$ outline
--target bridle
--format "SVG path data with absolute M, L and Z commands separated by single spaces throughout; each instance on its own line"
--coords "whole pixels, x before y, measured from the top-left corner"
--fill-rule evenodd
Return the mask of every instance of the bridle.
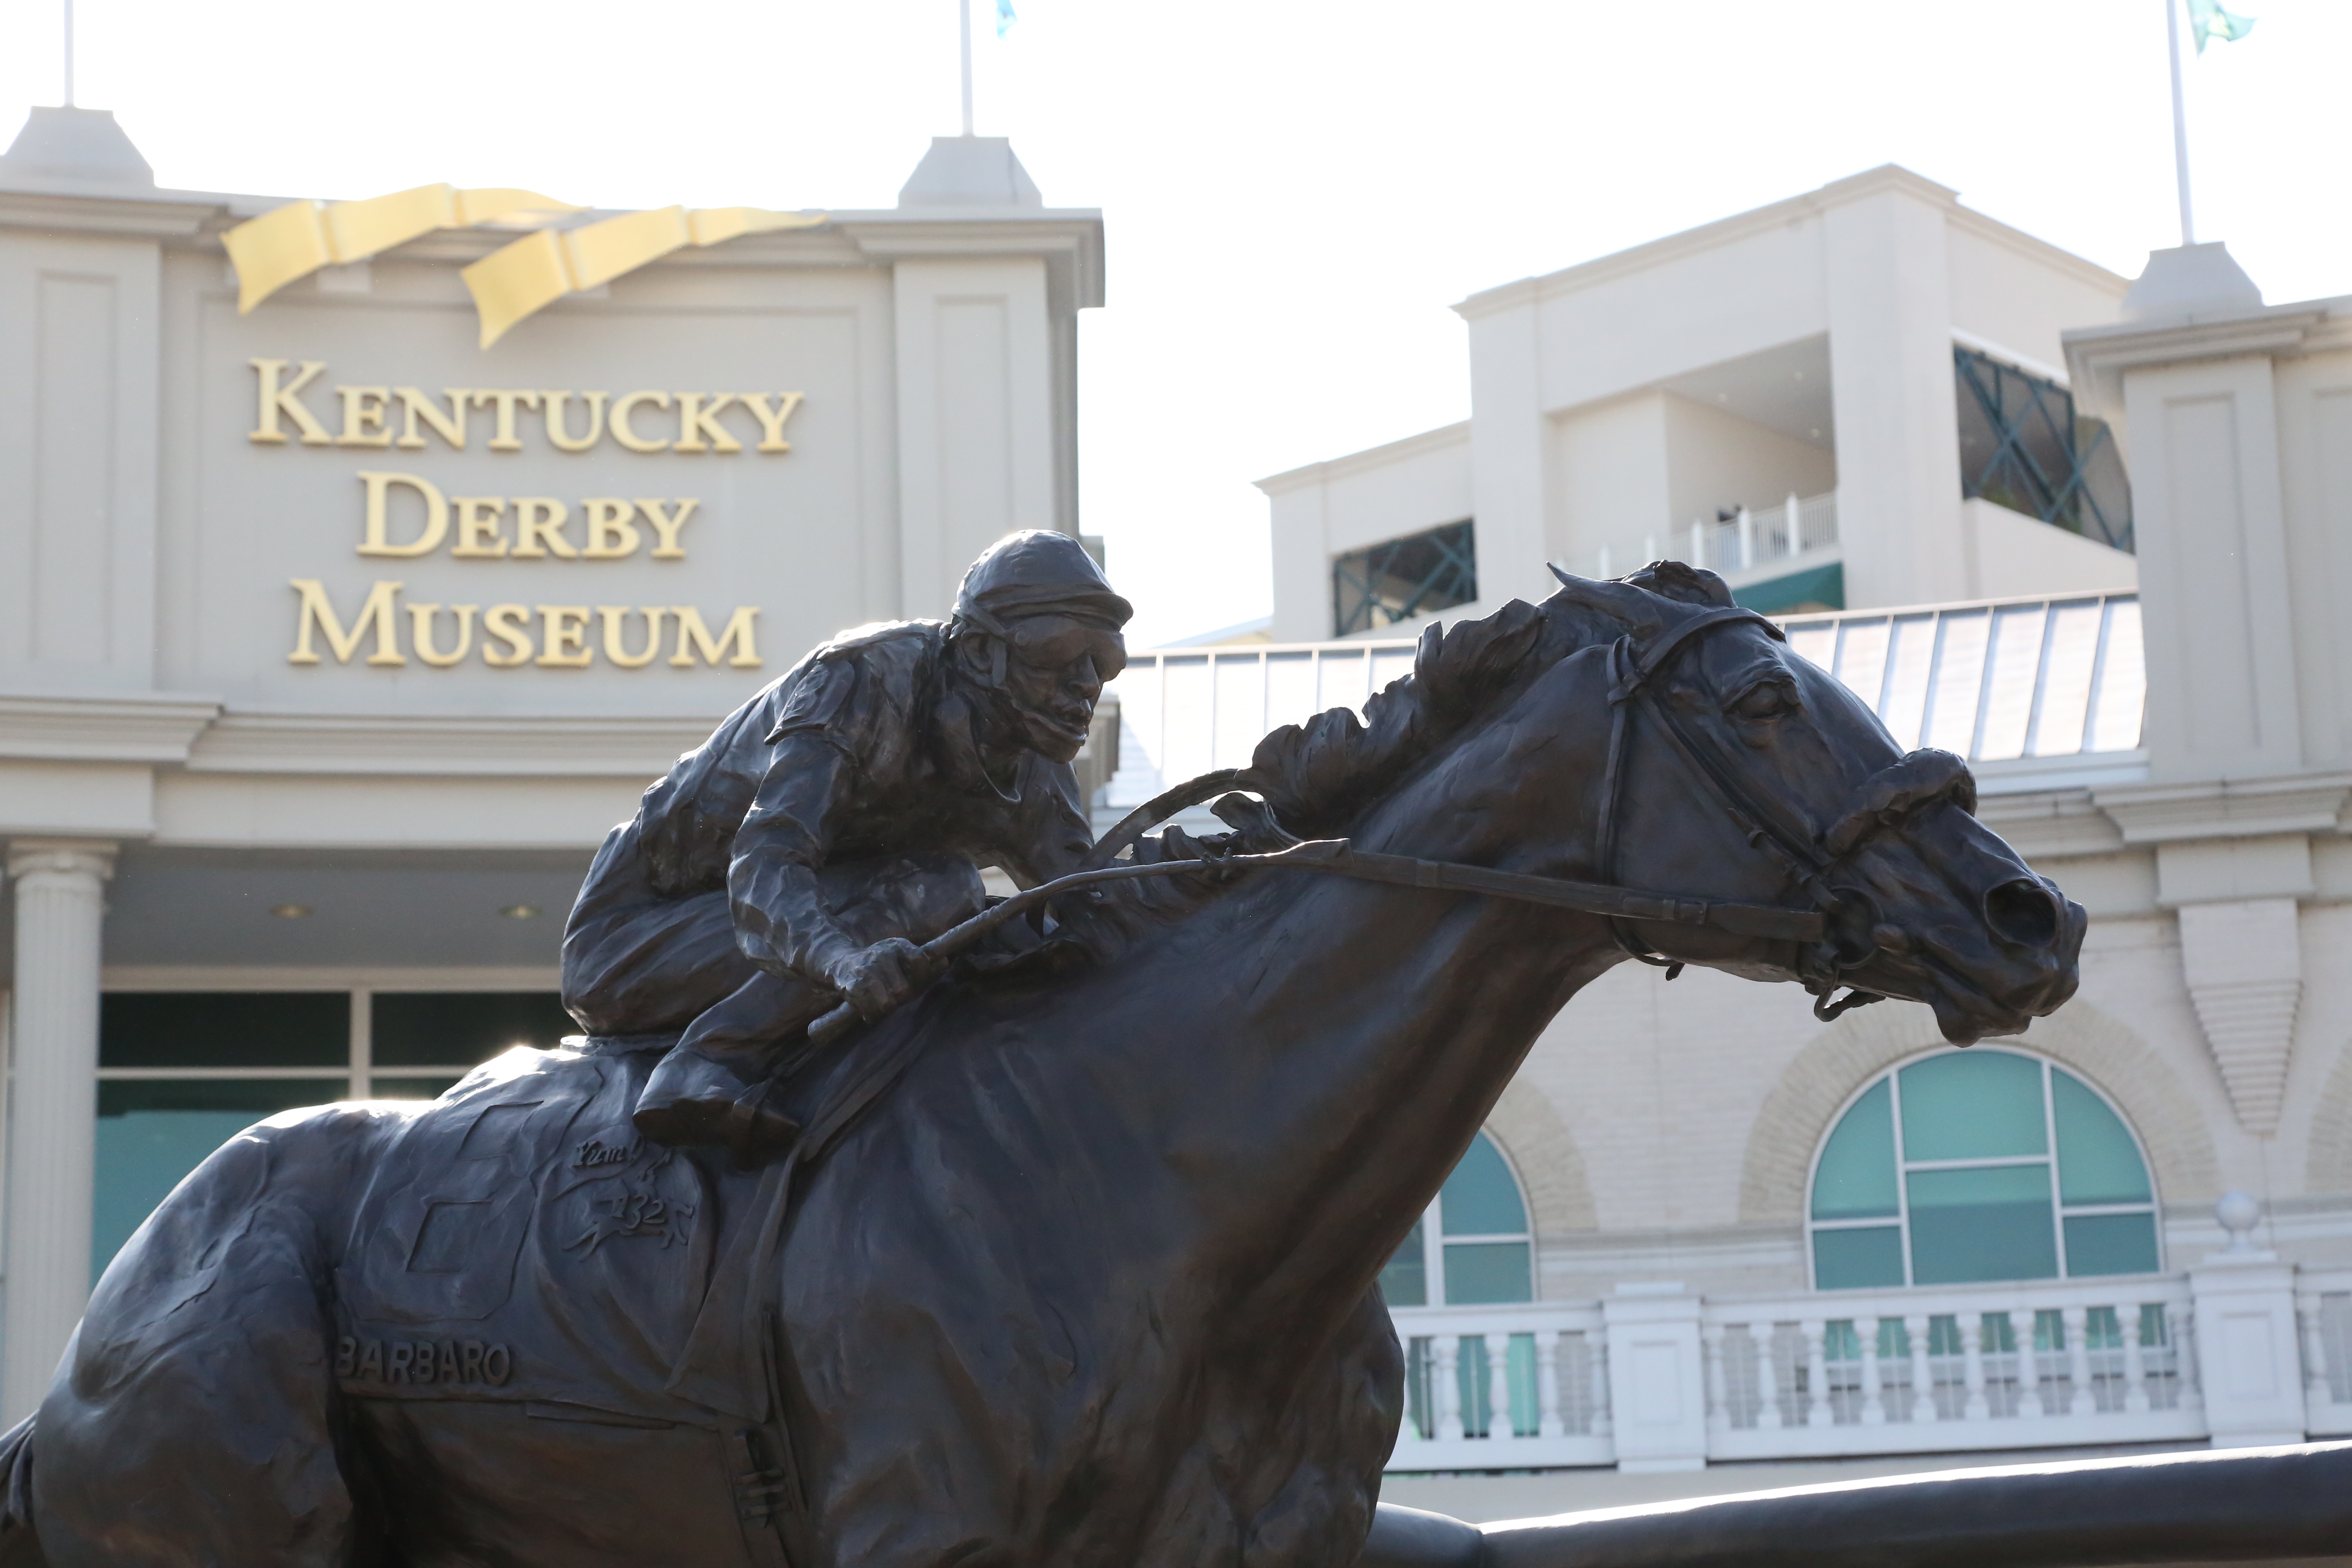
M 1733 624 L 1758 624 L 1776 641 L 1787 640 L 1780 627 L 1757 611 L 1722 605 L 1688 617 L 1643 644 L 1628 633 L 1612 645 L 1609 654 L 1611 733 L 1602 782 L 1596 861 L 1603 883 L 1616 884 L 1624 781 L 1634 713 L 1646 708 L 1658 721 L 1658 728 L 1742 833 L 1748 845 L 1781 862 L 1787 879 L 1801 887 L 1823 915 L 1822 940 L 1799 948 L 1799 980 L 1814 997 L 1814 1015 L 1824 1021 L 1885 997 L 1856 987 L 1832 1002 L 1845 974 L 1871 960 L 1869 949 L 1850 958 L 1837 941 L 1839 919 L 1870 908 L 1861 893 L 1840 890 L 1832 879 L 1839 868 L 1880 829 L 1899 827 L 1910 810 L 1947 797 L 1972 813 L 1975 804 L 1975 784 L 1964 761 L 1948 751 L 1916 749 L 1865 779 L 1851 807 L 1822 835 L 1793 830 L 1689 731 L 1671 703 L 1657 700 L 1649 685 L 1683 650 L 1710 631 Z M 1676 976 L 1685 965 L 1654 951 L 1622 918 L 1608 917 L 1605 923 L 1616 944 L 1631 957 Z
M 1898 826 L 1912 809 L 1946 797 L 1973 811 L 1975 786 L 1963 760 L 1941 750 L 1915 750 L 1866 779 L 1850 807 L 1824 835 L 1793 831 L 1733 773 L 1713 760 L 1666 702 L 1648 701 L 1664 733 L 1754 847 L 1776 857 L 1817 908 L 1801 909 L 1698 899 L 1626 887 L 1616 879 L 1624 778 L 1635 712 L 1642 709 L 1651 681 L 1699 637 L 1726 626 L 1753 622 L 1784 643 L 1781 629 L 1753 609 L 1711 606 L 1643 643 L 1628 633 L 1609 649 L 1612 719 L 1597 845 L 1598 883 L 1357 849 L 1346 839 L 1296 842 L 1277 851 L 1149 862 L 1119 861 L 1115 857 L 1169 816 L 1231 791 L 1261 788 L 1248 769 L 1219 769 L 1170 789 L 1128 815 L 1097 842 L 1076 871 L 1006 898 L 923 946 L 924 953 L 941 965 L 995 928 L 1017 917 L 1036 917 L 1054 899 L 1114 881 L 1279 868 L 1435 890 L 1485 894 L 1598 915 L 1624 952 L 1675 977 L 1685 966 L 1643 943 L 1629 922 L 1642 921 L 1705 926 L 1797 944 L 1799 975 L 1823 1022 L 1884 996 L 1856 987 L 1833 1002 L 1831 995 L 1872 953 L 1846 956 L 1838 944 L 1836 921 L 1868 902 L 1857 892 L 1840 893 L 1832 879 L 1838 868 L 1877 831 Z M 845 1001 L 808 1027 L 812 1039 L 826 1044 L 854 1026 L 857 1016 Z

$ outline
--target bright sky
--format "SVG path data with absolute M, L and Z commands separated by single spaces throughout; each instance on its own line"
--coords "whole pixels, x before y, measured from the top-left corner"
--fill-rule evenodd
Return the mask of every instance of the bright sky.
M 2151 247 L 2177 243 L 2162 0 L 1252 0 L 1244 5 L 1015 0 L 1021 19 L 999 42 L 978 0 L 979 131 L 1008 135 L 1050 203 L 1105 210 L 1109 305 L 1082 318 L 1083 523 L 1108 536 L 1112 575 L 1139 605 L 1138 645 L 1244 620 L 1267 609 L 1265 506 L 1251 479 L 1466 416 L 1464 329 L 1447 307 L 1472 290 L 1566 266 L 1895 161 L 1958 189 L 1969 205 L 2132 276 Z M 701 0 L 690 5 L 582 0 L 79 0 L 79 102 L 114 110 L 168 186 L 358 198 L 431 181 L 527 187 L 598 205 L 888 206 L 931 136 L 957 129 L 955 0 Z M 2251 37 L 2191 58 L 2189 91 L 2200 237 L 2224 239 L 2273 302 L 2352 291 L 2352 208 L 2329 177 L 2344 160 L 2342 62 L 2352 58 L 2352 6 L 2342 0 L 2238 0 L 2259 22 Z M 59 0 L 0 0 L 0 115 L 58 99 Z

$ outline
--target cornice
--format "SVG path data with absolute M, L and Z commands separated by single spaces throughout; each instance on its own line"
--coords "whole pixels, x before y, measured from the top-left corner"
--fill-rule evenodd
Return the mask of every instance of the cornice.
M 0 695 L 0 757 L 48 761 L 173 763 L 186 760 L 194 742 L 222 710 L 216 700 L 193 697 L 142 697 Z
M 955 209 L 923 208 L 906 211 L 835 212 L 833 224 L 870 258 L 885 261 L 941 258 L 1041 257 L 1071 268 L 1067 283 L 1076 309 L 1099 308 L 1106 299 L 1103 220 L 1096 209 L 971 208 L 968 216 L 945 216 Z
M 94 194 L 61 185 L 52 188 L 37 184 L 22 184 L 0 191 L 0 229 L 31 229 L 52 233 L 83 233 L 171 239 L 194 236 L 226 212 L 227 198 L 205 194 L 172 192 Z
M 1471 440 L 1472 423 L 1466 420 L 1255 480 L 1253 485 L 1269 497 L 1287 493 L 1313 484 L 1349 477 L 1432 452 L 1465 445 Z
M 2121 373 L 2139 366 L 2260 356 L 2294 358 L 2352 346 L 2352 310 L 2337 310 L 2352 300 L 2336 300 L 2204 313 L 2192 312 L 2155 321 L 2138 320 L 2072 330 L 2061 334 L 2076 395 L 2091 405 L 2084 412 L 2108 416 L 2120 411 Z
M 2140 784 L 2095 789 L 2091 795 L 2096 805 L 2116 825 L 2126 844 L 2153 844 L 2188 840 L 2336 831 L 2352 788 L 2352 774 L 2328 774 L 2248 781 L 2221 781 L 2184 784 Z
M 186 754 L 190 772 L 209 773 L 439 776 L 656 777 L 709 736 L 717 718 L 431 717 L 232 712 L 220 718 Z
M 1452 307 L 1467 321 L 1568 294 L 1817 217 L 1834 207 L 1894 190 L 1949 211 L 1959 211 L 1958 193 L 1891 163 L 1817 189 L 1547 274 L 1517 280 L 1471 295 Z

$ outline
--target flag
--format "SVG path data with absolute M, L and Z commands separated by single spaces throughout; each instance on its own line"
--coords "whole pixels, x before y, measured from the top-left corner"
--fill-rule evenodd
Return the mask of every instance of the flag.
M 2210 37 L 2226 42 L 2236 41 L 2248 36 L 2256 22 L 2254 18 L 2236 15 L 2223 8 L 2218 0 L 2187 0 L 2197 51 L 2201 55 Z M 1005 12 L 1006 0 L 999 0 L 1001 17 Z M 1000 20 L 1000 33 L 1004 24 Z
M 997 37 L 1003 38 L 1017 19 L 1011 0 L 995 0 L 995 29 Z M 2225 37 L 2242 36 L 2239 34 L 2224 34 Z M 2251 26 L 2251 22 L 2245 22 L 2242 26 Z M 2200 36 L 2201 47 L 2202 32 Z

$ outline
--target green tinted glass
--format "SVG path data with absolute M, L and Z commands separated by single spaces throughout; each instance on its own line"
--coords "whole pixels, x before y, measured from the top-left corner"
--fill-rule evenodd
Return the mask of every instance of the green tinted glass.
M 2119 1204 L 2151 1201 L 2151 1189 L 2147 1171 L 2130 1135 L 2119 1118 L 2095 1092 L 2068 1073 L 2053 1068 L 2052 1075 L 2053 1111 L 2057 1136 L 2062 1201 L 2068 1205 Z M 2072 1265 L 2070 1249 L 2070 1272 L 2084 1272 Z
M 1390 1307 L 1417 1307 L 1428 1304 L 1423 1223 L 1417 1222 L 1402 1245 L 1381 1271 L 1379 1281 L 1384 1300 Z
M 1515 1179 L 1498 1149 L 1484 1132 L 1478 1134 L 1442 1188 L 1440 1205 L 1443 1232 L 1449 1236 L 1525 1234 L 1529 1228 Z
M 339 1067 L 349 1060 L 352 1006 L 348 992 L 247 993 L 118 993 L 103 995 L 100 1006 L 100 1066 L 123 1068 L 184 1067 Z
M 1900 1230 L 1892 1226 L 1816 1231 L 1813 1237 L 1816 1289 L 1827 1289 L 1899 1287 L 1904 1284 Z
M 1898 1209 L 1890 1085 L 1883 1079 L 1860 1098 L 1841 1119 L 1824 1148 L 1815 1173 L 1811 1214 L 1815 1220 L 1895 1216 Z
M 1444 1248 L 1445 1300 L 1450 1305 L 1525 1302 L 1533 1300 L 1529 1247 L 1525 1241 L 1495 1243 L 1447 1244 Z
M 551 1048 L 564 1037 L 581 1032 L 578 1024 L 564 1011 L 556 993 L 379 993 L 371 997 L 372 1058 L 376 1066 L 438 1066 L 468 1067 L 499 1055 L 518 1045 Z
M 154 1082 L 107 1080 L 99 1086 L 92 1222 L 92 1283 L 149 1214 L 188 1173 L 234 1135 L 278 1110 L 335 1101 L 345 1094 L 346 1079 L 250 1079 Z
M 1904 1155 L 1911 1163 L 2041 1154 L 2047 1152 L 2040 1062 L 2028 1058 L 2001 1052 L 1978 1050 L 1935 1057 L 1904 1068 L 1900 1074 Z
M 2037 1164 L 1910 1173 L 1906 1178 L 1914 1282 L 1919 1285 L 2053 1278 L 2058 1273 L 2048 1166 Z
M 2154 1217 L 2149 1213 L 2067 1217 L 2063 1222 L 2069 1277 L 2080 1277 L 2154 1272 L 2159 1267 Z

